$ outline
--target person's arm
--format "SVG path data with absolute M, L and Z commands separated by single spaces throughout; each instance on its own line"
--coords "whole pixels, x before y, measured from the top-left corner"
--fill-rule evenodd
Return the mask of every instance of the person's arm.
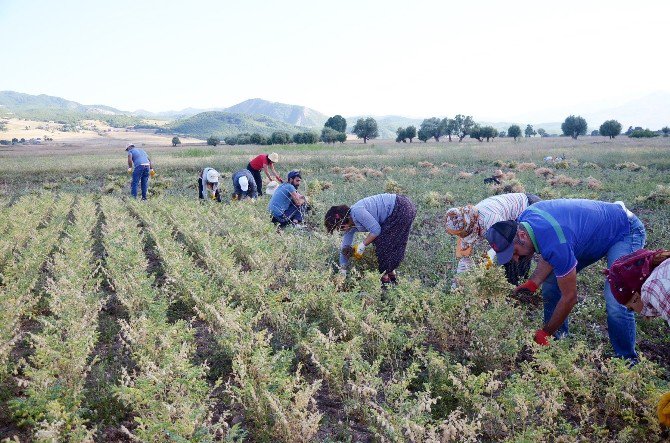
M 127 159 L 128 167 L 131 168 L 133 167 L 132 156 L 129 152 Z
M 553 334 L 558 330 L 570 313 L 577 302 L 576 275 L 576 266 L 566 275 L 557 279 L 560 291 L 561 291 L 561 297 L 549 321 L 542 329 L 545 332 L 549 335 Z
M 377 220 L 366 209 L 361 207 L 362 208 L 351 208 L 351 214 L 362 227 L 370 233 L 366 237 L 363 242 L 366 247 L 375 240 L 377 236 L 381 233 L 381 227 Z
M 151 160 L 152 159 L 148 158 L 149 162 L 149 165 L 150 169 L 153 169 L 153 165 Z
M 300 194 L 296 191 L 290 193 L 291 197 L 294 204 L 299 207 L 306 203 L 306 199 Z
M 282 179 L 276 171 L 274 167 L 274 164 L 270 164 L 270 168 L 271 168 L 274 175 L 277 181 L 282 182 L 284 181 Z
M 263 170 L 268 179 L 268 180 L 272 181 L 273 180 L 269 173 L 268 169 L 268 165 L 264 165 L 263 168 Z
M 339 258 L 339 263 L 341 268 L 347 267 L 349 263 L 349 257 L 344 254 L 343 252 L 345 248 L 349 248 L 353 242 L 354 236 L 356 231 L 355 229 L 351 229 L 343 235 Z

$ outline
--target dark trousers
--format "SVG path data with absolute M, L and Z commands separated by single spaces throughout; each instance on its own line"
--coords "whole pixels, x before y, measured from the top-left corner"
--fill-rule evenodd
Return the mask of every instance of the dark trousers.
M 262 190 L 262 179 L 261 172 L 254 169 L 252 167 L 249 162 L 247 166 L 247 170 L 250 171 L 253 177 L 257 187 L 259 197 L 263 195 Z
M 304 218 L 304 212 L 306 212 L 306 204 L 298 207 L 293 204 L 291 204 L 284 212 L 281 218 L 279 218 L 273 215 L 272 218 L 272 222 L 279 225 L 282 228 L 290 225 L 296 223 L 301 223 Z
M 131 188 L 131 194 L 133 198 L 137 198 L 138 183 L 141 188 L 141 192 L 142 200 L 146 200 L 147 198 L 148 183 L 149 177 L 150 167 L 145 165 L 139 165 L 134 168 L 132 175 Z

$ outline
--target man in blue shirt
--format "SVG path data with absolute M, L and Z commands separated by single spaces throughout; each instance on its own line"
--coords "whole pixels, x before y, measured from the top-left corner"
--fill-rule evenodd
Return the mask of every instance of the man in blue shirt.
M 274 192 L 271 198 L 268 206 L 268 210 L 272 215 L 272 222 L 279 225 L 281 227 L 285 227 L 292 224 L 300 224 L 303 220 L 303 215 L 306 209 L 306 198 L 297 192 L 297 190 L 301 183 L 302 179 L 299 171 L 294 171 L 289 172 L 287 181 L 279 186 Z
M 644 247 L 646 233 L 641 221 L 620 202 L 615 203 L 578 199 L 559 199 L 539 202 L 529 207 L 514 221 L 503 221 L 495 224 L 486 233 L 486 238 L 497 254 L 498 262 L 502 264 L 536 252 L 542 255 L 537 267 L 528 281 L 515 289 L 535 292 L 541 284 L 544 303 L 544 327 L 536 332 L 535 341 L 540 344 L 548 344 L 547 336 L 554 335 L 558 338 L 568 333 L 567 318 L 577 301 L 576 273 L 606 256 L 609 268 L 617 258 Z M 635 350 L 635 316 L 616 301 L 606 281 L 604 291 L 610 341 L 617 356 L 635 361 L 637 357 Z
M 138 183 L 141 183 L 141 190 L 142 200 L 147 200 L 147 195 L 149 175 L 153 176 L 155 173 L 152 168 L 152 164 L 146 152 L 142 149 L 136 148 L 134 144 L 128 144 L 126 148 L 127 153 L 128 172 L 132 173 L 131 190 L 131 194 L 135 199 L 137 196 L 137 191 Z

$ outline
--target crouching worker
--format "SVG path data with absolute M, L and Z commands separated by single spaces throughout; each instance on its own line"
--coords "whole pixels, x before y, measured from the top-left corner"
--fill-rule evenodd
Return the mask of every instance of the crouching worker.
M 234 190 L 232 196 L 233 200 L 243 200 L 246 198 L 256 199 L 258 196 L 258 192 L 255 180 L 252 175 L 248 170 L 244 169 L 233 174 L 232 179 Z
M 221 202 L 221 196 L 219 188 L 219 180 L 220 174 L 214 169 L 210 167 L 205 167 L 202 171 L 198 178 L 199 199 L 204 199 L 208 198 Z
M 273 193 L 268 206 L 268 210 L 272 216 L 272 222 L 283 228 L 290 225 L 302 223 L 307 206 L 307 199 L 297 191 L 301 183 L 302 179 L 299 171 L 294 170 L 289 172 L 286 183 L 282 183 Z
M 641 221 L 620 202 L 615 203 L 578 199 L 558 199 L 539 202 L 529 207 L 514 221 L 498 222 L 486 232 L 486 238 L 497 254 L 498 263 L 503 264 L 513 259 L 538 253 L 542 256 L 535 270 L 528 281 L 516 288 L 516 292 L 523 290 L 533 293 L 542 285 L 542 295 L 544 306 L 544 327 L 536 331 L 534 339 L 538 344 L 548 345 L 548 336 L 555 335 L 558 339 L 568 333 L 568 317 L 578 300 L 576 285 L 578 272 L 605 257 L 610 267 L 617 259 L 643 247 L 646 239 L 645 229 Z M 638 356 L 635 350 L 636 325 L 634 314 L 616 301 L 609 284 L 605 281 L 604 291 L 609 339 L 616 355 L 633 363 L 637 362 Z
M 325 215 L 325 226 L 328 232 L 332 233 L 337 230 L 345 233 L 342 240 L 339 261 L 341 272 L 345 274 L 351 256 L 362 255 L 367 246 L 374 243 L 382 285 L 397 284 L 396 270 L 404 258 L 410 230 L 416 214 L 416 208 L 413 202 L 406 196 L 386 193 L 370 196 L 358 201 L 351 207 L 344 205 L 331 207 Z M 352 248 L 355 232 L 369 232 L 364 240 Z
M 517 219 L 530 205 L 542 200 L 537 196 L 532 194 L 518 193 L 508 193 L 487 198 L 474 205 L 469 205 L 462 207 L 452 208 L 447 211 L 445 219 L 447 233 L 456 236 L 457 243 L 455 251 L 456 258 L 458 259 L 457 274 L 464 272 L 472 268 L 474 264 L 472 257 L 473 247 L 485 244 L 483 234 L 497 222 Z M 520 278 L 527 279 L 532 260 L 532 256 L 521 257 L 519 262 L 510 261 L 504 265 L 507 281 L 516 286 Z M 457 278 L 455 278 L 452 287 L 457 287 Z

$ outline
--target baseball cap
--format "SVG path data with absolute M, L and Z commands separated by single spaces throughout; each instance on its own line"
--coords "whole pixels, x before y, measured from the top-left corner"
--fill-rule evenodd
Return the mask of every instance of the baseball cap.
M 129 144 L 127 144 L 126 149 L 126 151 L 132 148 L 135 148 L 135 145 L 131 143 Z
M 487 230 L 485 236 L 491 247 L 496 253 L 497 260 L 499 264 L 503 265 L 510 261 L 514 253 L 514 245 L 513 241 L 517 231 L 517 221 L 502 221 L 495 224 Z
M 216 170 L 212 169 L 211 169 L 207 171 L 206 178 L 207 182 L 212 183 L 218 183 L 219 181 L 219 174 Z
M 238 180 L 240 187 L 243 192 L 247 192 L 249 187 L 248 178 L 245 176 L 241 176 Z
M 296 177 L 301 177 L 301 173 L 300 170 L 293 170 L 288 173 L 288 180 L 290 180 Z

